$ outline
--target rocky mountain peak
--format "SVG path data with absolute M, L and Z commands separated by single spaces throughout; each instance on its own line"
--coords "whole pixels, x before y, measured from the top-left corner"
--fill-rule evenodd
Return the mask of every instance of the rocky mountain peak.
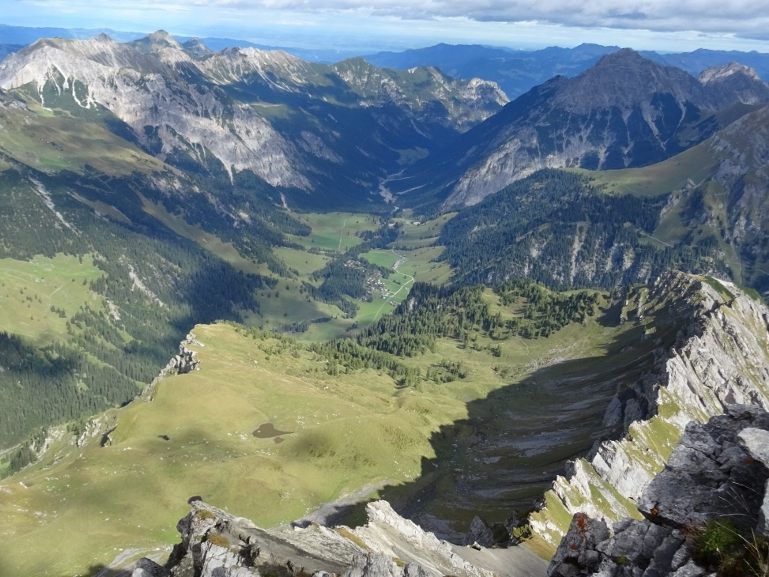
M 184 50 L 180 43 L 165 30 L 159 30 L 130 44 L 140 51 L 152 55 L 161 61 L 172 66 L 180 62 L 189 61 L 190 57 Z
M 652 61 L 645 58 L 638 52 L 630 48 L 622 48 L 618 50 L 602 57 L 597 63 L 595 67 L 597 68 L 606 67 L 614 67 L 630 65 L 636 65 L 646 63 L 652 63 Z
M 201 69 L 217 82 L 223 84 L 260 79 L 274 89 L 291 92 L 309 83 L 315 75 L 313 65 L 295 56 L 280 50 L 264 50 L 251 47 L 233 47 L 216 53 L 198 64 Z
M 194 58 L 203 58 L 213 53 L 213 51 L 206 46 L 199 38 L 193 38 L 183 43 L 182 47 L 188 54 Z
M 155 44 L 178 45 L 178 42 L 172 37 L 170 33 L 162 29 L 161 29 L 149 34 L 149 35 L 144 38 L 144 41 Z
M 687 73 L 677 68 L 662 66 L 644 57 L 632 49 L 626 48 L 602 57 L 597 64 L 580 75 L 564 83 L 564 88 L 556 98 L 557 102 L 572 111 L 582 113 L 599 108 L 612 108 L 628 109 L 650 100 L 657 94 L 666 94 L 672 96 L 677 102 L 693 102 L 699 105 L 707 100 L 699 82 Z
M 752 80 L 757 81 L 761 80 L 756 70 L 748 66 L 735 62 L 724 65 L 708 68 L 699 75 L 699 81 L 703 84 L 708 84 L 715 81 L 720 81 L 738 75 L 742 75 Z
M 104 43 L 114 43 L 114 41 L 108 34 L 104 33 L 100 33 L 93 39 L 97 42 Z
M 710 68 L 702 72 L 699 77 L 699 81 L 705 88 L 711 100 L 721 107 L 725 107 L 732 103 L 739 102 L 743 104 L 754 105 L 761 104 L 769 101 L 769 85 L 762 80 L 754 69 L 738 63 L 731 63 L 723 66 Z

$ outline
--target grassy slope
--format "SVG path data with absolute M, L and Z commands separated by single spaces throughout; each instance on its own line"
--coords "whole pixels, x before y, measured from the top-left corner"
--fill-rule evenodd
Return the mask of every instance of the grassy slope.
M 105 174 L 118 175 L 128 175 L 135 171 L 152 172 L 166 170 L 165 165 L 109 131 L 96 117 L 93 122 L 84 121 L 84 117 L 75 117 L 63 111 L 52 112 L 43 108 L 32 99 L 26 102 L 30 110 L 22 112 L 17 109 L 0 108 L 0 120 L 4 136 L 0 144 L 0 152 L 28 166 L 47 171 L 68 170 L 81 173 L 87 166 Z
M 717 152 L 712 151 L 710 139 L 688 150 L 660 163 L 640 168 L 602 171 L 597 172 L 580 170 L 610 194 L 625 194 L 642 197 L 655 197 L 672 193 L 675 198 L 663 213 L 657 226 L 652 235 L 647 235 L 641 240 L 658 248 L 672 247 L 682 242 L 694 245 L 707 238 L 717 239 L 721 257 L 737 282 L 745 283 L 743 264 L 734 246 L 723 239 L 723 233 L 720 229 L 728 220 L 728 193 L 712 179 L 721 161 Z M 703 205 L 712 217 L 708 222 L 687 221 L 686 215 L 687 199 L 701 191 Z
M 73 256 L 60 255 L 54 258 L 36 257 L 29 262 L 12 259 L 0 259 L 0 330 L 11 330 L 16 334 L 43 345 L 57 339 L 66 337 L 66 320 L 87 305 L 96 310 L 106 307 L 103 297 L 91 291 L 88 285 L 93 281 L 103 276 L 103 272 L 94 266 L 90 258 L 79 259 Z M 52 311 L 51 307 L 64 311 L 64 317 Z
M 502 356 L 492 356 L 483 338 L 466 348 L 448 338 L 438 341 L 436 352 L 407 361 L 423 368 L 447 358 L 461 362 L 471 370 L 469 378 L 440 385 L 424 382 L 416 388 L 399 390 L 390 378 L 370 370 L 329 377 L 316 356 L 289 341 L 249 336 L 226 324 L 196 327 L 197 337 L 207 346 L 199 348 L 202 371 L 161 381 L 152 402 L 140 400 L 112 413 L 118 417 L 112 445 L 101 449 L 95 441 L 83 449 L 61 446 L 42 463 L 0 483 L 0 515 L 10 520 L 0 530 L 0 575 L 62 575 L 81 570 L 89 562 L 108 562 L 120 548 L 149 548 L 175 542 L 174 522 L 185 512 L 185 499 L 194 493 L 266 525 L 288 521 L 327 501 L 368 484 L 388 483 L 396 497 L 419 489 L 423 458 L 434 459 L 439 430 L 446 431 L 472 414 L 491 392 L 503 390 L 507 402 L 516 405 L 515 384 L 547 366 L 578 358 L 577 369 L 590 374 L 597 366 L 591 359 L 600 359 L 622 330 L 591 323 L 587 326 L 571 326 L 547 339 L 531 341 L 516 338 L 501 342 Z M 526 388 L 523 399 L 558 417 L 561 396 L 544 387 L 541 395 Z M 466 504 L 450 500 L 429 502 L 429 511 L 439 510 L 464 522 Z M 252 432 L 266 422 L 291 433 L 275 438 L 255 438 Z M 574 422 L 584 428 L 574 443 L 588 443 L 595 414 Z M 563 459 L 560 442 L 549 449 L 550 461 Z M 451 483 L 450 469 L 441 468 L 438 483 Z M 489 419 L 490 432 L 504 425 L 504 419 Z M 538 428 L 547 430 L 547 419 L 538 421 Z M 530 462 L 541 469 L 542 459 Z
M 412 409 L 409 393 L 398 394 L 390 378 L 371 373 L 329 378 L 309 353 L 284 349 L 277 340 L 251 340 L 227 325 L 197 327 L 198 338 L 207 345 L 200 353 L 203 371 L 162 381 L 152 402 L 138 401 L 121 411 L 112 447 L 92 446 L 70 454 L 52 467 L 40 465 L 6 481 L 0 489 L 0 511 L 9 521 L 2 530 L 0 556 L 8 566 L 1 574 L 55 575 L 82 568 L 86 559 L 109 561 L 113 546 L 142 547 L 175 541 L 174 522 L 184 513 L 185 499 L 195 493 L 267 525 L 298 518 L 311 508 L 373 480 L 403 481 L 418 474 L 421 455 L 432 456 L 428 436 L 438 425 L 463 416 L 464 405 L 445 390 L 430 411 Z M 285 442 L 254 438 L 251 432 L 266 421 L 292 434 L 284 435 Z M 171 441 L 163 441 L 158 435 L 168 435 Z M 58 543 L 52 555 L 50 543 Z
M 709 142 L 705 142 L 669 159 L 650 166 L 638 168 L 616 170 L 596 171 L 578 170 L 588 176 L 610 193 L 615 194 L 628 194 L 644 197 L 653 197 L 669 193 L 685 186 L 690 179 L 695 185 L 711 175 L 718 160 L 709 152 Z

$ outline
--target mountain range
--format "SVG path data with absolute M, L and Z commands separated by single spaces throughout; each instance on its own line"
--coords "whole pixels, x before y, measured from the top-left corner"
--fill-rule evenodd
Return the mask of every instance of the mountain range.
M 366 56 L 367 60 L 379 66 L 403 69 L 419 66 L 435 66 L 453 77 L 462 78 L 477 76 L 497 82 L 510 98 L 514 99 L 534 87 L 558 75 L 572 77 L 593 66 L 603 56 L 618 51 L 620 47 L 591 44 L 582 44 L 572 48 L 554 47 L 528 51 L 478 45 L 459 45 L 439 44 L 434 46 L 397 52 L 382 52 Z M 680 68 L 695 77 L 708 68 L 719 67 L 737 62 L 755 69 L 762 78 L 769 78 L 769 53 L 698 49 L 692 52 L 678 53 L 666 53 L 650 51 L 640 51 L 643 56 L 660 64 Z
M 0 65 L 0 477 L 0 560 L 0 576 L 122 572 L 139 557 L 166 558 L 177 535 L 171 530 L 191 494 L 192 512 L 180 526 L 184 541 L 164 568 L 142 560 L 134 575 L 249 574 L 255 565 L 284 577 L 296 574 L 286 559 L 372 577 L 456 573 L 473 577 L 525 567 L 542 576 L 546 568 L 532 551 L 548 557 L 581 511 L 608 520 L 637 515 L 636 499 L 667 462 L 689 422 L 729 413 L 734 402 L 767 406 L 766 297 L 769 292 L 769 173 L 769 87 L 745 60 L 698 68 L 714 54 L 700 51 L 688 71 L 632 50 L 590 45 L 529 53 L 528 65 L 496 64 L 534 84 L 511 99 L 480 64 L 493 49 L 439 47 L 446 63 L 385 69 L 361 57 L 324 65 L 278 50 L 214 45 L 158 32 L 119 43 L 105 34 L 85 39 L 44 38 L 9 52 Z M 459 80 L 443 71 L 464 50 L 480 74 Z M 292 522 L 308 529 L 260 529 L 203 502 L 203 498 L 271 527 Z M 317 527 L 362 522 L 363 502 L 375 494 L 390 501 L 369 506 L 365 527 Z M 551 66 L 561 66 L 562 75 L 534 80 Z M 491 548 L 525 541 L 525 550 Z M 679 555 L 698 560 L 676 540 Z M 452 548 L 423 529 L 455 542 Z
M 653 164 L 690 148 L 754 107 L 768 102 L 769 88 L 749 68 L 734 65 L 704 72 L 699 80 L 676 68 L 659 65 L 626 48 L 604 57 L 592 68 L 573 78 L 557 77 L 533 89 L 435 155 L 408 169 L 396 185 L 413 193 L 443 196 L 446 205 L 472 204 L 512 182 L 542 168 L 581 168 L 605 170 Z
M 507 99 L 492 83 L 476 80 L 459 83 L 433 70 L 401 73 L 376 71 L 357 60 L 329 66 L 308 63 L 286 53 L 236 48 L 209 54 L 191 45 L 186 49 L 165 33 L 160 32 L 128 44 L 119 44 L 103 35 L 91 40 L 42 40 L 7 58 L 0 66 L 0 87 L 9 90 L 25 87 L 45 106 L 75 107 L 84 111 L 104 109 L 133 130 L 133 136 L 145 149 L 178 166 L 196 166 L 203 171 L 232 178 L 246 169 L 273 187 L 301 192 L 303 197 L 322 194 L 326 204 L 336 194 L 350 202 L 368 202 L 368 196 L 377 194 L 379 178 L 398 167 L 402 157 L 450 136 L 496 111 Z

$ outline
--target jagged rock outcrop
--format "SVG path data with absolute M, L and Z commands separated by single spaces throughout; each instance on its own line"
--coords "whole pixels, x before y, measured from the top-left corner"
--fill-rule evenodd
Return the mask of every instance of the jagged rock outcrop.
M 753 105 L 766 102 L 769 97 L 769 85 L 762 81 L 755 70 L 747 66 L 734 62 L 723 66 L 709 68 L 700 73 L 698 79 L 709 91 L 712 97 L 720 106 L 725 107 L 736 102 Z
M 639 509 L 645 518 L 641 520 L 627 518 L 615 523 L 610 532 L 605 521 L 593 519 L 583 513 L 576 514 L 547 571 L 550 577 L 570 577 L 578 575 L 599 575 L 603 577 L 647 576 L 664 577 L 698 577 L 710 574 L 722 560 L 707 558 L 709 544 L 702 538 L 716 527 L 723 527 L 731 548 L 721 545 L 720 555 L 730 555 L 731 575 L 745 562 L 744 569 L 749 571 L 751 551 L 750 544 L 756 531 L 761 532 L 765 529 L 760 507 L 766 498 L 765 486 L 769 478 L 769 454 L 766 443 L 769 438 L 769 414 L 757 407 L 732 404 L 724 415 L 712 418 L 707 424 L 691 422 L 665 469 L 650 483 L 640 500 Z
M 284 577 L 300 575 L 356 577 L 438 577 L 449 574 L 459 577 L 491 577 L 491 573 L 472 565 L 454 553 L 449 545 L 397 515 L 387 502 L 381 501 L 368 504 L 369 524 L 356 529 L 344 527 L 332 528 L 314 525 L 304 528 L 261 529 L 246 519 L 235 517 L 196 498 L 191 498 L 191 512 L 179 522 L 177 527 L 182 537 L 181 543 L 176 545 L 164 567 L 148 559 L 139 560 L 135 566 L 132 577 L 249 577 L 269 574 Z
M 173 356 L 161 373 L 161 376 L 168 376 L 178 374 L 185 374 L 196 370 L 200 370 L 200 362 L 197 357 L 197 353 L 190 349 L 188 349 L 183 342 L 179 347 L 179 353 Z
M 465 542 L 466 545 L 478 547 L 488 547 L 495 544 L 494 534 L 492 529 L 483 519 L 476 515 L 472 520 L 470 526 Z
M 189 332 L 179 344 L 179 352 L 170 359 L 167 364 L 151 382 L 151 383 L 144 388 L 140 396 L 147 400 L 153 400 L 156 387 L 160 380 L 169 376 L 180 374 L 186 374 L 190 372 L 200 370 L 200 360 L 198 359 L 197 352 L 188 348 L 188 346 L 205 347 L 205 344 L 199 341 L 193 332 Z
M 188 348 L 187 345 L 192 345 L 202 347 L 206 346 L 198 340 L 193 332 L 189 332 L 179 346 L 179 353 L 173 356 L 161 372 L 159 376 L 161 378 L 168 376 L 179 374 L 186 374 L 190 372 L 200 370 L 200 362 L 197 356 L 197 352 Z
M 756 405 L 769 410 L 769 309 L 731 283 L 672 273 L 657 282 L 638 306 L 638 316 L 666 306 L 670 295 L 677 295 L 678 314 L 689 318 L 670 350 L 660 350 L 653 370 L 644 376 L 631 389 L 620 391 L 616 401 L 609 408 L 605 420 L 626 424 L 625 437 L 600 443 L 588 459 L 577 459 L 568 477 L 559 476 L 546 497 L 547 506 L 530 517 L 533 530 L 551 543 L 556 544 L 567 528 L 562 522 L 579 511 L 594 517 L 614 521 L 626 516 L 637 516 L 636 503 L 653 478 L 662 470 L 689 421 L 704 422 L 723 413 L 727 405 L 735 403 Z M 659 328 L 650 326 L 651 335 Z

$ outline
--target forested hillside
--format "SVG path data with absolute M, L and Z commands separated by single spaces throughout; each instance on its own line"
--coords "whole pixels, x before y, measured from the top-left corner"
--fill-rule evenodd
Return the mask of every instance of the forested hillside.
M 628 194 L 608 194 L 585 174 L 552 170 L 546 170 L 513 184 L 479 204 L 464 211 L 445 225 L 440 240 L 446 247 L 445 256 L 464 281 L 500 284 L 511 278 L 531 278 L 555 287 L 609 287 L 651 279 L 671 267 L 694 272 L 712 271 L 728 274 L 728 264 L 719 257 L 719 241 L 713 236 L 696 242 L 672 244 L 655 240 L 654 234 L 667 201 L 667 194 L 645 197 Z

